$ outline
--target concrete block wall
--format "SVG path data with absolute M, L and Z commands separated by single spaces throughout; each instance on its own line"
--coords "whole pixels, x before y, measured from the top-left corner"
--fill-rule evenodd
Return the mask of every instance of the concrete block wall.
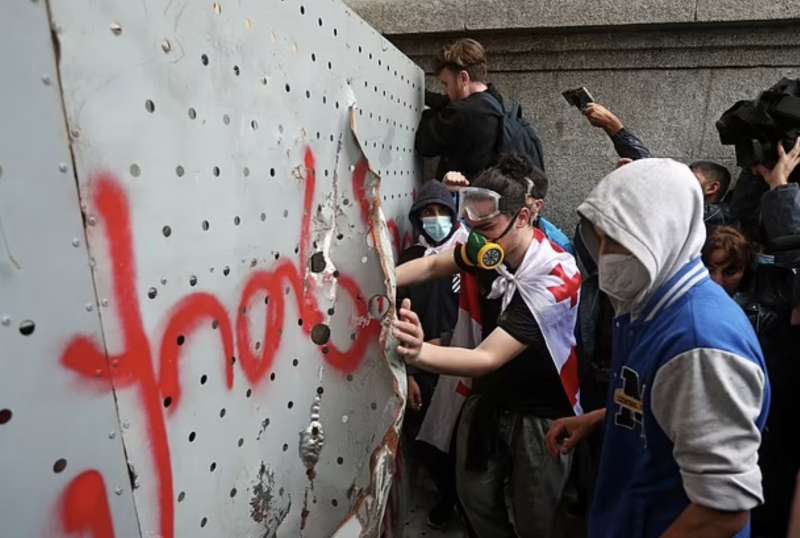
M 783 77 L 800 78 L 800 0 L 787 0 L 769 3 L 738 0 L 678 0 L 671 2 L 656 0 L 582 0 L 523 2 L 518 0 L 411 0 L 347 0 L 351 7 L 431 74 L 431 57 L 441 46 L 462 35 L 477 38 L 488 48 L 491 78 L 502 93 L 521 102 L 530 120 L 536 125 L 544 142 L 547 171 L 552 183 L 545 213 L 569 232 L 576 222 L 574 208 L 598 180 L 615 166 L 616 154 L 604 133 L 588 125 L 584 118 L 561 98 L 562 90 L 586 85 L 597 100 L 615 111 L 627 127 L 640 135 L 655 154 L 688 162 L 699 159 L 718 160 L 736 173 L 733 148 L 721 146 L 714 124 L 724 110 L 738 100 L 751 98 Z M 430 87 L 438 89 L 438 82 L 429 76 Z

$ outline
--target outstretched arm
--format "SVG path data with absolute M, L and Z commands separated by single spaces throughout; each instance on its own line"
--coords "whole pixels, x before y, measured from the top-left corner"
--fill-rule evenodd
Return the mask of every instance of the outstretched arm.
M 452 275 L 460 270 L 456 264 L 454 258 L 452 251 L 446 251 L 440 253 L 415 259 L 401 265 L 396 268 L 397 287 L 408 286 Z
M 443 347 L 425 342 L 422 328 L 417 316 L 411 309 L 410 300 L 404 300 L 399 313 L 399 319 L 394 322 L 394 335 L 399 342 L 398 353 L 411 365 L 431 372 L 469 377 L 480 377 L 498 369 L 525 350 L 527 345 L 520 342 L 503 329 L 498 327 L 475 349 L 469 349 L 453 347 Z

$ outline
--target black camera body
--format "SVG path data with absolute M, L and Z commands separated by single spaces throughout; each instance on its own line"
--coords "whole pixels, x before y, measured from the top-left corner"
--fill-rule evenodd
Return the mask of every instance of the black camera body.
M 765 91 L 755 100 L 738 102 L 723 114 L 716 124 L 722 145 L 735 145 L 737 163 L 740 167 L 748 169 L 758 163 L 771 168 L 778 160 L 778 144 L 782 144 L 787 153 L 793 148 L 800 133 L 800 79 L 792 80 L 783 78 L 779 83 Z M 790 178 L 795 181 L 800 180 L 800 169 L 795 171 Z

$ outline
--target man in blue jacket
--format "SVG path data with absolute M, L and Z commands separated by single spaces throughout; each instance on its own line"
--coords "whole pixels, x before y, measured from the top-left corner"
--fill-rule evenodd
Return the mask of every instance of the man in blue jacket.
M 699 256 L 705 240 L 702 191 L 690 168 L 669 159 L 643 159 L 618 169 L 602 180 L 577 210 L 583 219 L 583 238 L 599 269 L 599 287 L 608 295 L 614 308 L 613 349 L 609 398 L 605 409 L 556 421 L 548 432 L 547 445 L 554 458 L 569 451 L 598 425 L 604 423 L 603 451 L 589 524 L 590 537 L 749 537 L 749 511 L 763 502 L 762 481 L 758 463 L 758 450 L 771 396 L 758 338 L 741 309 L 711 280 Z M 653 199 L 670 203 L 652 204 Z

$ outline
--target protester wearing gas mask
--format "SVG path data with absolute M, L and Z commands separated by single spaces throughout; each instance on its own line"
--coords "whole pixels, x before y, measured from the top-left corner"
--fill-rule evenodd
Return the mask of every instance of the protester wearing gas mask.
M 545 200 L 549 187 L 549 179 L 543 171 L 531 164 L 528 158 L 522 155 L 513 153 L 505 153 L 498 157 L 497 167 L 506 175 L 527 184 L 528 188 L 526 204 L 531 214 L 531 224 L 543 231 L 549 240 L 571 254 L 574 254 L 573 244 L 564 232 L 554 224 L 541 215 L 545 206 Z M 457 172 L 449 172 L 445 175 L 444 183 L 454 191 L 470 185 L 466 177 Z
M 482 324 L 476 347 L 442 347 L 429 343 L 410 301 L 403 301 L 394 329 L 399 354 L 411 365 L 427 371 L 473 377 L 472 394 L 464 405 L 456 436 L 457 490 L 471 525 L 479 537 L 557 537 L 569 486 L 570 456 L 557 461 L 542 457 L 545 434 L 552 420 L 580 412 L 577 402 L 578 386 L 574 331 L 581 278 L 572 256 L 553 246 L 543 233 L 531 225 L 532 215 L 527 205 L 528 183 L 505 174 L 499 166 L 488 169 L 459 194 L 463 221 L 471 227 L 468 238 L 451 252 L 421 258 L 397 267 L 398 285 L 408 285 L 465 271 L 461 292 L 463 301 L 480 306 L 471 316 Z M 508 485 L 510 503 L 507 507 L 504 493 Z M 475 284 L 466 286 L 467 277 Z
M 555 422 L 546 437 L 549 450 L 556 459 L 569 452 L 596 427 L 604 423 L 603 453 L 589 523 L 589 536 L 604 537 L 749 536 L 749 511 L 764 501 L 757 453 L 769 406 L 770 392 L 759 342 L 745 315 L 720 286 L 712 282 L 699 256 L 705 240 L 702 191 L 688 167 L 668 159 L 645 159 L 626 165 L 604 178 L 579 208 L 583 240 L 597 261 L 600 287 L 609 297 L 614 308 L 612 387 L 606 409 Z M 652 199 L 672 201 L 653 207 Z
M 455 483 L 453 455 L 417 438 L 422 424 L 428 411 L 431 398 L 437 383 L 438 375 L 408 366 L 408 390 L 407 409 L 411 412 L 406 414 L 403 430 L 414 459 L 425 467 L 437 487 L 439 498 L 428 514 L 428 525 L 434 528 L 443 528 L 451 517 L 457 500 Z M 438 180 L 428 180 L 420 189 L 409 213 L 409 219 L 417 236 L 417 242 L 402 252 L 398 264 L 439 253 L 452 251 L 457 240 L 466 236 L 456 219 L 456 206 L 452 193 Z M 457 317 L 460 276 L 456 274 L 427 282 L 398 288 L 397 295 L 398 301 L 409 298 L 427 336 L 430 342 L 448 344 Z

